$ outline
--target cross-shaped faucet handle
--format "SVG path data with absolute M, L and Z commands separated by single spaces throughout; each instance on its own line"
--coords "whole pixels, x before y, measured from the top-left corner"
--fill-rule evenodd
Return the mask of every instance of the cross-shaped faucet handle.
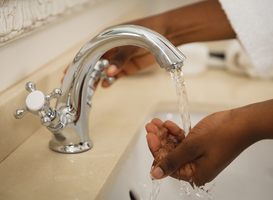
M 15 110 L 14 114 L 15 118 L 20 119 L 27 113 L 29 112 L 35 115 L 39 115 L 41 118 L 41 124 L 45 126 L 49 126 L 51 122 L 49 115 L 51 115 L 49 113 L 53 110 L 50 106 L 50 100 L 54 98 L 58 98 L 60 97 L 62 93 L 61 89 L 55 88 L 50 94 L 46 95 L 42 92 L 38 90 L 36 90 L 36 86 L 35 83 L 31 82 L 27 82 L 25 86 L 26 90 L 30 92 L 26 99 L 25 103 L 26 105 L 24 108 Z

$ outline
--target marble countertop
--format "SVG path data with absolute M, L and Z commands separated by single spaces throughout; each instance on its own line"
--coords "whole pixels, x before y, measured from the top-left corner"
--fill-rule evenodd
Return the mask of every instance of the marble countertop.
M 118 80 L 114 85 L 107 89 L 99 87 L 94 94 L 93 105 L 90 114 L 90 137 L 94 143 L 93 149 L 79 154 L 62 154 L 51 151 L 48 147 L 48 143 L 51 138 L 51 134 L 45 127 L 41 127 L 3 161 L 0 165 L 0 199 L 104 199 L 135 143 L 148 118 L 156 111 L 169 110 L 177 110 L 178 106 L 175 90 L 169 74 L 155 64 L 148 71 Z M 273 94 L 273 82 L 268 80 L 255 80 L 229 73 L 219 69 L 210 69 L 203 73 L 193 76 L 185 76 L 187 90 L 191 111 L 212 112 L 219 110 L 232 108 L 272 98 Z

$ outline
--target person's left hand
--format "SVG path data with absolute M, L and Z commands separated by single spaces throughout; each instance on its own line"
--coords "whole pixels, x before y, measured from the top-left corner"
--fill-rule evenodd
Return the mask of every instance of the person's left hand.
M 156 60 L 153 54 L 147 50 L 146 49 L 135 46 L 121 46 L 123 47 L 118 47 L 110 50 L 103 55 L 103 58 L 109 60 L 110 64 L 105 70 L 106 74 L 110 77 L 115 77 L 115 79 L 119 79 L 119 78 L 137 73 L 137 72 L 150 66 L 154 63 L 156 62 Z M 108 87 L 111 85 L 105 80 L 103 80 L 102 85 L 102 87 Z
M 124 76 L 126 76 L 134 74 L 141 70 L 146 68 L 150 66 L 156 62 L 156 60 L 153 54 L 147 50 L 136 46 L 121 46 L 123 47 L 118 47 L 110 50 L 103 55 L 103 58 L 109 60 L 110 64 L 106 67 L 105 72 L 107 76 L 111 77 L 115 77 L 116 80 Z M 106 88 L 112 85 L 105 80 L 102 80 L 102 84 L 101 82 L 102 87 Z M 64 70 L 64 75 L 65 75 L 67 71 L 69 66 Z M 63 81 L 63 77 L 61 81 L 62 83 Z

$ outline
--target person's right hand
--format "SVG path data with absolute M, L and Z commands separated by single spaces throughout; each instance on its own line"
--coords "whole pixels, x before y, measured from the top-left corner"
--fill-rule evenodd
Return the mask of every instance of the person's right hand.
M 168 121 L 164 123 L 157 119 L 146 125 L 148 145 L 155 159 L 155 166 L 151 173 L 155 179 L 160 179 L 170 175 L 171 176 L 177 179 L 191 182 L 192 180 L 198 187 L 212 180 L 226 167 L 246 148 L 258 140 L 256 136 L 252 137 L 250 127 L 247 123 L 247 119 L 248 115 L 246 113 L 241 116 L 240 112 L 248 109 L 238 109 L 232 111 L 230 110 L 218 112 L 208 116 L 202 120 L 194 127 L 190 131 L 187 137 L 183 137 L 184 131 L 172 122 Z

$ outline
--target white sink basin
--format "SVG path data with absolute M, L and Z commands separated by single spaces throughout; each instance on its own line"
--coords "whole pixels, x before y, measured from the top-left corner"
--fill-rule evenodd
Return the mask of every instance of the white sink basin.
M 264 140 L 253 145 L 246 150 L 223 171 L 215 180 L 215 200 L 256 200 L 260 199 L 265 200 L 269 200 L 273 199 L 273 156 L 273 141 L 269 140 Z M 153 158 L 148 148 L 146 140 L 146 132 L 143 124 L 143 130 L 137 143 L 114 183 L 105 200 L 111 200 L 115 199 L 122 200 L 130 200 L 129 193 L 131 190 L 137 200 L 149 200 L 152 184 L 149 174 Z M 160 193 L 159 194 L 157 200 L 196 199 L 200 199 L 193 193 L 190 198 L 185 195 L 181 196 L 181 185 L 178 180 L 168 177 L 162 181 Z M 181 118 L 178 112 L 173 112 L 169 113 L 157 113 L 153 116 L 151 118 L 157 117 L 164 121 L 168 119 L 182 126 Z M 207 115 L 203 113 L 191 113 L 192 127 L 201 119 Z

